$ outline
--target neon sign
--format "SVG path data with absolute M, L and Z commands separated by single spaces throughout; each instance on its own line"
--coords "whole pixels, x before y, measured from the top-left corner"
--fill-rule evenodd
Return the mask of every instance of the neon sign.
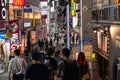
M 25 2 L 24 0 L 13 0 L 13 5 L 16 6 L 24 6 Z

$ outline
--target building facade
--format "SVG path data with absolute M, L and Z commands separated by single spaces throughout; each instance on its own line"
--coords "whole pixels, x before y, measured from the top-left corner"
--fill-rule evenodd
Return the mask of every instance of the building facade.
M 94 31 L 93 38 L 93 50 L 96 54 L 96 58 L 98 65 L 97 63 L 98 67 L 98 71 L 100 76 L 103 80 L 116 80 L 117 74 L 116 76 L 117 72 L 116 67 L 117 67 L 118 59 L 120 56 L 119 50 L 120 52 L 119 45 L 119 41 L 120 31 L 119 33 L 120 28 L 119 23 L 120 25 L 120 14 L 119 16 L 120 12 L 120 0 L 92 0 L 92 26 Z

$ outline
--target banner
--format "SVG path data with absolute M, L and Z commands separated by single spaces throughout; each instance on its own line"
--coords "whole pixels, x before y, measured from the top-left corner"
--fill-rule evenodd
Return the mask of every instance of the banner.
M 14 50 L 19 48 L 20 42 L 19 28 L 19 24 L 18 20 L 13 20 L 15 21 L 10 21 L 10 23 L 11 27 L 10 25 L 11 30 L 10 33 L 12 33 L 12 37 L 10 41 L 10 53 L 13 53 Z

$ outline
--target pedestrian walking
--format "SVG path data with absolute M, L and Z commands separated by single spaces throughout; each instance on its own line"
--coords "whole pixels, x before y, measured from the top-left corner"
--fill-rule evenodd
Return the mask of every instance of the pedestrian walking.
M 26 60 L 25 62 L 24 57 L 23 59 L 20 55 L 20 50 L 19 49 L 15 49 L 14 52 L 15 57 L 10 60 L 8 67 L 8 80 L 23 80 L 24 76 L 24 72 L 27 65 Z
M 50 47 L 53 47 L 53 42 L 51 38 L 50 41 Z
M 59 37 L 57 33 L 57 37 L 56 41 L 57 39 L 57 45 L 59 42 Z
M 61 80 L 59 79 L 64 80 L 79 80 L 79 74 L 80 76 L 79 72 L 80 74 L 79 69 L 79 68 L 76 61 L 74 61 L 69 58 L 70 54 L 70 50 L 68 48 L 64 48 L 62 51 L 63 59 L 63 61 L 60 61 L 58 65 L 57 76 L 58 80 Z
M 91 80 L 91 75 L 89 67 L 89 63 L 87 61 L 83 52 L 80 52 L 77 59 L 77 62 L 80 67 L 79 70 L 80 68 L 80 73 L 81 75 L 80 74 L 81 79 L 79 80 Z
M 45 42 L 45 50 L 47 51 L 49 43 L 48 44 L 48 39 L 46 37 Z
M 30 52 L 27 47 L 25 47 L 24 54 L 25 59 L 28 65 L 31 61 L 30 58 Z
M 54 52 L 52 48 L 48 48 L 47 53 L 46 51 L 46 56 L 44 62 L 49 68 L 50 72 L 50 76 L 51 75 L 49 79 L 50 80 L 54 80 L 55 78 L 56 73 L 57 69 L 57 65 L 58 67 L 56 59 L 53 57 L 53 54 Z
M 28 65 L 26 70 L 25 73 L 25 80 L 48 80 L 49 76 L 49 71 L 48 67 L 44 64 L 40 62 L 40 59 L 39 52 L 35 51 L 37 52 L 33 52 L 32 55 L 32 64 Z
M 41 50 L 44 49 L 44 43 L 43 39 L 39 40 L 38 38 L 38 44 Z
M 57 43 L 55 39 L 54 38 L 53 45 L 53 49 L 55 52 L 55 48 Z

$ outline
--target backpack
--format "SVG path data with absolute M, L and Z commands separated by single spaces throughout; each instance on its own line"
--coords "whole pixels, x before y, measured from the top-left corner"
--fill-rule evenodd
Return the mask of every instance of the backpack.
M 76 61 L 75 60 L 70 62 L 69 64 L 65 59 L 64 61 L 65 67 L 63 73 L 64 73 L 63 78 L 63 80 L 80 80 L 80 71 L 79 66 L 78 66 Z
M 88 73 L 89 69 L 89 67 L 87 62 L 87 60 L 85 65 L 81 65 L 79 64 L 80 69 L 81 73 L 81 77 L 82 76 L 87 73 Z
M 54 80 L 54 73 L 55 75 L 54 71 L 57 70 L 57 62 L 54 61 L 56 60 L 50 57 L 48 57 L 48 58 L 44 60 L 44 62 L 48 67 L 50 76 L 49 74 L 49 80 Z

